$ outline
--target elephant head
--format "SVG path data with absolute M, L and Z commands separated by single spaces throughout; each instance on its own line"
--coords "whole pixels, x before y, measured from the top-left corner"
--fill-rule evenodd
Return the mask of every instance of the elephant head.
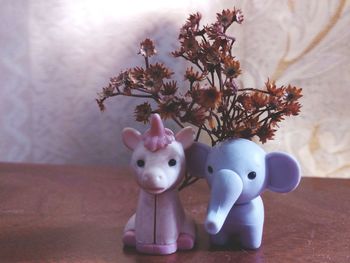
M 206 178 L 211 190 L 211 195 L 208 207 L 208 212 L 205 224 L 206 230 L 211 234 L 215 234 L 219 232 L 223 225 L 230 211 L 234 205 L 240 205 L 248 203 L 260 195 L 266 189 L 276 192 L 285 193 L 293 190 L 299 184 L 300 178 L 300 169 L 297 161 L 291 156 L 285 153 L 277 152 L 266 153 L 263 149 L 254 142 L 244 139 L 233 139 L 221 143 L 213 147 L 200 143 L 193 144 L 186 153 L 188 171 L 193 175 L 197 177 Z

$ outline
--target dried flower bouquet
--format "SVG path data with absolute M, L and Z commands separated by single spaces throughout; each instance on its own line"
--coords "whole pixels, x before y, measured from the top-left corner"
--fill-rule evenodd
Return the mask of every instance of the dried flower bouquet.
M 184 77 L 185 81 L 179 83 L 172 79 L 173 72 L 168 67 L 161 63 L 151 63 L 151 58 L 157 53 L 153 41 L 148 38 L 141 42 L 139 54 L 144 57 L 145 65 L 124 70 L 117 76 L 111 78 L 108 86 L 104 87 L 96 100 L 101 110 L 105 110 L 104 102 L 108 98 L 121 95 L 141 98 L 145 101 L 136 107 L 135 112 L 136 121 L 147 123 L 152 113 L 159 113 L 163 119 L 172 119 L 182 128 L 186 122 L 197 127 L 197 141 L 202 131 L 206 132 L 210 138 L 212 146 L 221 141 L 232 138 L 242 138 L 251 139 L 256 136 L 263 143 L 273 138 L 279 123 L 287 116 L 298 115 L 301 107 L 298 101 L 302 96 L 301 89 L 291 85 L 283 86 L 277 86 L 273 80 L 267 80 L 263 88 L 250 88 L 240 87 L 236 80 L 241 73 L 240 61 L 234 56 L 232 49 L 236 39 L 226 32 L 233 24 L 240 24 L 244 21 L 241 10 L 234 8 L 225 10 L 217 14 L 216 21 L 209 25 L 201 26 L 200 22 L 202 17 L 200 13 L 191 14 L 180 30 L 179 36 L 180 48 L 171 54 L 176 58 L 183 58 L 191 64 L 187 69 Z M 155 101 L 156 108 L 152 108 L 148 100 Z M 185 178 L 185 185 L 191 182 L 190 178 Z

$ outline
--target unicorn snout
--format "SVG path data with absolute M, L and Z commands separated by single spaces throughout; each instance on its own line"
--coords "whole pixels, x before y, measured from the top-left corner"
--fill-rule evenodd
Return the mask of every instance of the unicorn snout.
M 165 177 L 163 173 L 145 173 L 144 176 L 144 181 L 146 184 L 153 185 L 155 186 L 159 184 L 161 185 L 162 183 L 165 179 Z
M 145 172 L 143 176 L 143 181 L 142 185 L 145 190 L 149 192 L 156 193 L 162 192 L 167 189 L 167 181 L 164 173 L 160 171 L 151 171 L 149 172 Z

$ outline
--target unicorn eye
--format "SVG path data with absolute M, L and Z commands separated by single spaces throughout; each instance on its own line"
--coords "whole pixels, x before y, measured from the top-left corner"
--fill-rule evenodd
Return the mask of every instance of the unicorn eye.
M 144 167 L 145 163 L 145 161 L 141 159 L 139 160 L 137 160 L 137 166 L 140 167 Z
M 168 163 L 169 166 L 175 166 L 177 162 L 176 161 L 175 159 L 170 159 Z

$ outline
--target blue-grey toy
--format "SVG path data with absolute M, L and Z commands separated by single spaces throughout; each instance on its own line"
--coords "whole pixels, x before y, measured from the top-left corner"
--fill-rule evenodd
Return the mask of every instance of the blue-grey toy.
M 256 249 L 260 247 L 262 238 L 264 218 L 264 207 L 260 194 L 266 189 L 276 192 L 283 193 L 289 192 L 293 190 L 298 186 L 301 177 L 299 164 L 293 157 L 285 153 L 277 152 L 266 153 L 263 149 L 254 142 L 244 139 L 233 139 L 222 142 L 213 147 L 200 143 L 194 143 L 186 153 L 187 163 L 189 171 L 193 176 L 206 178 L 211 189 L 211 193 L 206 220 L 204 225 L 206 230 L 211 236 L 211 242 L 217 245 L 225 245 L 234 234 L 238 237 L 242 247 L 250 249 Z

